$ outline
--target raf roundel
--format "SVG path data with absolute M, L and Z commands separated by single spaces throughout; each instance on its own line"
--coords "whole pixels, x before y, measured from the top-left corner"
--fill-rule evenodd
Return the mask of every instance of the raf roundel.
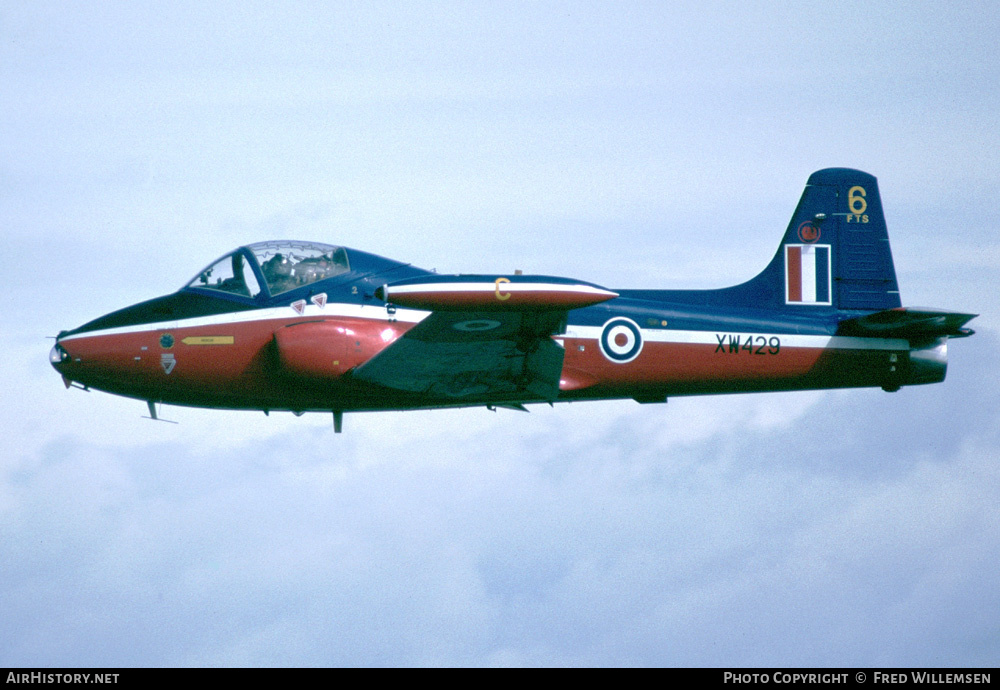
M 617 363 L 625 363 L 634 360 L 641 352 L 643 345 L 641 333 L 637 324 L 629 318 L 617 317 L 605 322 L 599 341 L 602 354 L 611 361 Z
M 455 323 L 452 327 L 456 330 L 468 332 L 475 332 L 492 330 L 502 325 L 501 322 L 489 319 L 477 319 L 475 320 L 468 320 Z

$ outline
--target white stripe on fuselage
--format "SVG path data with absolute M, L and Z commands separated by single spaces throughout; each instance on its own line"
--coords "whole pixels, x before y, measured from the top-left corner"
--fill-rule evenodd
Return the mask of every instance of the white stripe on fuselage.
M 465 292 L 476 293 L 480 292 L 491 293 L 498 289 L 498 284 L 493 281 L 484 282 L 424 283 L 417 283 L 399 286 L 389 285 L 388 290 L 390 294 L 435 293 Z M 499 288 L 505 292 L 554 292 L 588 294 L 602 296 L 617 294 L 608 290 L 587 285 L 575 284 L 558 284 L 538 282 L 523 283 L 503 282 Z
M 395 314 L 389 315 L 384 306 L 371 306 L 329 302 L 323 307 L 312 305 L 306 305 L 301 313 L 289 306 L 232 312 L 178 320 L 149 323 L 79 333 L 62 337 L 61 341 L 89 337 L 147 332 L 264 321 L 325 317 L 334 316 L 385 321 L 392 319 L 416 324 L 432 312 L 420 310 L 398 308 Z
M 394 314 L 388 314 L 384 306 L 372 306 L 328 302 L 325 306 L 307 305 L 301 314 L 289 306 L 242 311 L 84 332 L 62 337 L 62 342 L 83 338 L 245 323 L 261 321 L 337 317 L 368 319 L 375 321 L 387 321 L 392 320 L 417 324 L 432 313 L 424 310 L 397 308 Z M 643 341 L 657 343 L 690 344 L 719 346 L 721 337 L 728 348 L 729 336 L 778 337 L 783 347 L 839 349 L 909 350 L 908 340 L 902 339 L 868 338 L 822 335 L 806 335 L 764 332 L 749 330 L 720 330 L 700 331 L 656 328 L 640 330 Z M 574 338 L 598 341 L 603 331 L 603 326 L 570 325 L 564 334 L 557 335 L 557 339 Z
M 742 338 L 748 336 L 765 338 L 778 337 L 782 348 L 787 347 L 831 349 L 909 350 L 908 341 L 903 339 L 867 338 L 824 335 L 808 335 L 777 333 L 748 330 L 723 330 L 703 331 L 668 329 L 640 329 L 643 341 L 679 344 L 720 345 L 720 337 L 724 339 L 725 347 L 729 346 L 729 336 Z M 570 325 L 562 338 L 577 338 L 595 340 L 600 339 L 604 326 L 580 326 Z

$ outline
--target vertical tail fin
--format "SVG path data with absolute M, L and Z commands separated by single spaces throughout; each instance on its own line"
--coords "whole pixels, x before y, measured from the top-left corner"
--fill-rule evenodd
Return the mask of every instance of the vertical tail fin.
M 853 310 L 884 310 L 901 306 L 899 292 L 876 177 L 860 171 L 842 168 L 831 168 L 815 172 L 810 177 L 776 255 L 762 273 L 746 283 L 714 292 L 711 301 L 733 305 L 794 309 L 819 308 Z

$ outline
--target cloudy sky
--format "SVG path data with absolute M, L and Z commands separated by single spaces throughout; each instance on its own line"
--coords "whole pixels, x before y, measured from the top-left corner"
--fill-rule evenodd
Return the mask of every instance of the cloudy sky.
M 867 2 L 699 2 L 0 3 L 0 227 L 6 247 L 3 275 L 0 494 L 0 666 L 373 665 L 994 665 L 1000 656 L 1000 441 L 996 200 L 1000 184 L 1000 56 L 994 43 L 1000 15 L 996 3 Z M 480 410 L 348 415 L 337 437 L 327 415 L 229 413 L 166 407 L 174 425 L 149 422 L 142 402 L 66 389 L 46 360 L 51 336 L 113 309 L 175 290 L 216 257 L 247 242 L 290 237 L 342 244 L 448 272 L 528 271 L 571 276 L 614 287 L 720 287 L 748 279 L 769 261 L 810 172 L 830 165 L 861 168 L 878 176 L 905 304 L 980 313 L 976 337 L 951 343 L 948 381 L 931 387 L 675 399 L 657 407 L 615 402 L 532 408 L 531 414 Z

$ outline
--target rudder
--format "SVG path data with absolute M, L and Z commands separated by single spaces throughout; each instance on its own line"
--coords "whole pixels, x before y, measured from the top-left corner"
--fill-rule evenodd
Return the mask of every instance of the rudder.
M 803 201 L 812 187 L 819 191 L 822 199 L 814 212 L 811 208 L 804 209 L 807 213 L 813 211 L 812 218 L 794 219 L 786 235 L 785 243 L 794 226 L 797 236 L 802 223 L 812 223 L 818 228 L 819 238 L 813 242 L 821 242 L 824 232 L 829 239 L 833 255 L 831 276 L 833 304 L 837 309 L 856 310 L 880 310 L 902 306 L 877 181 L 874 176 L 857 170 L 838 168 L 820 170 L 809 177 Z

